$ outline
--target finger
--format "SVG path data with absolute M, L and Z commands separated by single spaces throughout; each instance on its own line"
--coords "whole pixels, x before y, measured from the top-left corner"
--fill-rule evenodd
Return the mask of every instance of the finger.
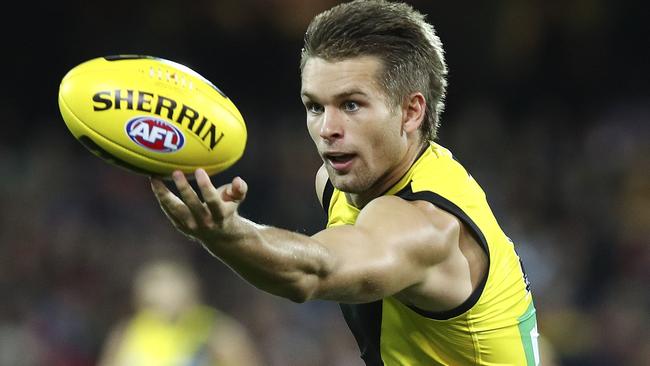
M 179 198 L 170 191 L 160 179 L 155 178 L 151 178 L 150 181 L 153 192 L 161 208 L 173 225 L 182 231 L 186 231 L 192 227 L 196 227 L 196 223 L 189 209 L 180 198 Z
M 182 200 L 189 209 L 194 217 L 195 217 L 197 222 L 203 223 L 207 219 L 209 219 L 209 213 L 208 211 L 182 172 L 177 170 L 173 172 L 172 177 Z
M 197 184 L 205 201 L 205 202 L 214 218 L 215 219 L 222 219 L 224 215 L 223 210 L 223 203 L 221 197 L 219 193 L 219 189 L 215 188 L 211 181 L 209 176 L 204 169 L 196 169 L 195 174 Z
M 230 185 L 226 189 L 224 192 L 224 200 L 232 201 L 240 203 L 244 200 L 248 189 L 247 183 L 243 179 L 239 177 L 235 177 Z
M 212 183 L 208 174 L 204 169 L 199 168 L 195 172 L 195 177 L 202 196 L 206 201 L 214 199 L 217 195 L 217 190 Z

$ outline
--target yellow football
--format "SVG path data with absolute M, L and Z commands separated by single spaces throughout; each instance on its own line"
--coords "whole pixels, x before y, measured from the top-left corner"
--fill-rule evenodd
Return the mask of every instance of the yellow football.
M 141 174 L 167 177 L 176 169 L 188 174 L 199 168 L 203 168 L 210 174 L 218 173 L 228 168 L 241 158 L 245 147 L 247 135 L 246 126 L 240 113 L 231 100 L 208 80 L 184 65 L 157 57 L 134 55 L 120 55 L 92 59 L 75 67 L 64 76 L 59 88 L 58 103 L 63 118 L 72 135 L 94 154 L 111 163 Z

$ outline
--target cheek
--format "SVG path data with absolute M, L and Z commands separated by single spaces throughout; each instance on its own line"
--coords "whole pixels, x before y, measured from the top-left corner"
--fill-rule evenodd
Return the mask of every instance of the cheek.
M 308 132 L 314 143 L 317 143 L 319 135 L 319 128 L 315 122 L 313 122 L 307 121 L 306 127 L 307 125 Z
M 394 160 L 401 158 L 404 139 L 400 134 L 399 126 L 392 123 L 384 124 L 385 128 L 375 131 L 371 138 L 369 146 L 372 146 L 370 153 L 372 154 L 375 165 L 382 166 L 387 165 L 391 165 Z

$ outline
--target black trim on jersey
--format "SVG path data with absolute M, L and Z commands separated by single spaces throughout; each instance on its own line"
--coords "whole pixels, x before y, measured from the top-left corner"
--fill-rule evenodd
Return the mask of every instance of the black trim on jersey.
M 325 185 L 322 196 L 322 206 L 324 210 L 327 217 L 329 218 L 329 209 L 332 196 L 334 191 L 334 187 L 330 180 L 328 178 Z
M 357 343 L 360 351 L 360 357 L 363 359 L 366 366 L 385 366 L 381 357 L 380 342 L 383 304 L 383 300 L 379 300 L 371 303 L 353 304 L 338 303 L 345 320 Z M 332 196 L 334 192 L 334 187 L 328 177 L 323 191 L 322 200 L 322 205 L 327 218 L 329 218 L 329 210 Z
M 418 314 L 430 319 L 437 320 L 447 320 L 463 314 L 474 306 L 480 297 L 484 289 L 488 277 L 486 273 L 478 287 L 473 291 L 469 298 L 460 305 L 452 309 L 446 311 L 438 312 L 434 312 L 421 309 L 412 305 L 404 304 Z
M 322 205 L 328 220 L 329 218 L 329 207 L 332 195 L 334 191 L 334 187 L 329 178 L 328 177 L 324 190 L 322 198 Z M 422 147 L 415 159 L 413 164 L 419 160 L 426 151 L 426 150 L 430 148 L 430 144 L 428 143 Z M 390 187 L 379 196 L 384 196 L 393 187 Z M 409 169 L 397 182 L 401 181 L 404 176 L 410 171 L 410 167 Z
M 384 366 L 381 356 L 380 344 L 383 303 L 383 299 L 369 303 L 359 304 L 348 304 L 340 303 L 339 305 L 346 321 L 356 340 L 361 354 L 360 356 L 364 361 L 367 366 Z
M 406 187 L 395 194 L 397 196 L 406 200 L 411 201 L 421 200 L 429 202 L 446 211 L 452 214 L 458 218 L 469 227 L 474 237 L 488 256 L 488 273 L 490 263 L 489 248 L 487 242 L 482 232 L 473 220 L 459 207 L 451 201 L 436 193 L 428 191 L 413 192 L 410 182 Z M 472 293 L 468 299 L 458 306 L 447 311 L 435 312 L 423 310 L 411 305 L 406 305 L 411 309 L 422 316 L 436 320 L 446 320 L 462 314 L 475 305 L 483 291 L 487 280 L 488 274 L 486 273 L 479 285 Z
M 427 142 L 420 150 L 417 155 L 415 159 L 409 168 L 397 181 L 396 185 L 407 175 L 408 175 L 411 170 L 416 163 L 417 163 L 427 150 L 431 147 L 430 143 Z M 395 186 L 391 186 L 383 192 L 378 197 L 384 196 Z
M 366 366 L 384 366 L 381 354 L 381 330 L 383 306 L 383 299 L 374 302 L 361 304 L 349 304 L 339 303 L 343 316 L 357 343 L 363 360 Z M 424 200 L 433 203 L 458 217 L 470 227 L 477 240 L 488 255 L 489 262 L 489 254 L 486 240 L 479 228 L 461 209 L 450 201 L 432 192 L 421 192 L 413 193 L 410 183 L 395 195 L 407 200 Z M 487 273 L 478 288 L 474 291 L 466 301 L 458 307 L 449 311 L 441 312 L 431 312 L 422 310 L 413 306 L 409 306 L 413 311 L 425 317 L 438 320 L 444 320 L 462 314 L 474 305 L 482 293 L 487 279 Z M 322 198 L 322 205 L 327 217 L 329 218 L 329 210 L 334 188 L 331 181 L 327 179 Z M 430 145 L 425 145 L 414 161 L 418 161 Z

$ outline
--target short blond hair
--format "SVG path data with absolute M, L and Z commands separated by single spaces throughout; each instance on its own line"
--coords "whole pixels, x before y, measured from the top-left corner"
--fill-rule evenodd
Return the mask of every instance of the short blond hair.
M 377 80 L 394 106 L 400 106 L 412 92 L 421 92 L 426 99 L 426 111 L 421 130 L 423 140 L 435 140 L 440 122 L 440 115 L 443 111 L 447 85 L 447 71 L 442 44 L 432 25 L 426 22 L 424 15 L 407 4 L 390 2 L 382 0 L 358 0 L 338 5 L 317 15 L 309 25 L 304 37 L 304 45 L 301 56 L 301 72 L 309 58 L 316 57 L 332 61 L 362 56 L 375 56 L 382 62 L 383 69 Z

